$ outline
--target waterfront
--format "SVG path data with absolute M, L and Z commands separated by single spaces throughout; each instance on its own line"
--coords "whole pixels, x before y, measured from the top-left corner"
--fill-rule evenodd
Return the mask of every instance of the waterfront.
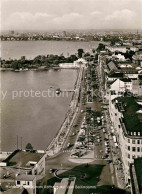
M 19 149 L 21 146 L 21 136 L 22 138 L 22 147 L 25 147 L 26 143 L 30 142 L 35 149 L 46 149 L 46 148 L 55 136 L 63 121 L 66 113 L 68 109 L 72 94 L 70 93 L 68 99 L 67 97 L 61 98 L 48 98 L 48 100 L 44 98 L 27 98 L 23 97 L 13 100 L 11 95 L 12 91 L 29 90 L 31 89 L 43 91 L 51 86 L 55 86 L 55 88 L 69 89 L 73 89 L 77 74 L 77 70 L 67 70 L 55 71 L 51 70 L 49 71 L 45 71 L 39 72 L 33 71 L 16 73 L 12 72 L 1 72 L 2 80 L 2 91 L 8 91 L 6 98 L 2 102 L 2 117 L 1 134 L 2 138 L 1 149 L 4 151 L 13 151 L 16 147 L 16 140 L 17 134 L 19 137 Z M 59 55 L 63 53 L 66 57 L 68 54 L 75 54 L 78 48 L 82 48 L 86 51 L 89 51 L 98 46 L 99 42 L 84 42 L 54 41 L 7 41 L 2 43 L 2 58 L 5 59 L 11 58 L 16 59 L 20 58 L 22 56 L 31 59 L 38 55 L 55 54 Z
M 19 135 L 19 148 L 21 147 L 20 138 L 23 137 L 23 143 L 22 147 L 24 148 L 29 141 L 35 149 L 46 149 L 46 148 L 55 136 L 63 121 L 66 113 L 69 108 L 70 101 L 73 93 L 69 93 L 69 97 L 50 97 L 46 98 L 42 97 L 38 98 L 30 97 L 18 97 L 13 100 L 11 95 L 13 91 L 19 91 L 21 90 L 26 91 L 30 91 L 31 89 L 35 91 L 42 91 L 50 89 L 51 90 L 54 88 L 73 89 L 77 76 L 77 70 L 65 70 L 53 71 L 55 70 L 45 71 L 40 71 L 14 72 L 1 72 L 2 82 L 2 90 L 8 92 L 5 98 L 2 102 L 2 122 L 1 129 L 2 142 L 1 147 L 3 151 L 13 151 L 16 147 L 16 136 Z M 54 87 L 51 89 L 50 87 Z
M 84 51 L 86 51 L 90 52 L 90 50 L 97 48 L 97 47 L 100 42 L 98 41 L 83 42 L 79 41 L 2 41 L 1 45 L 2 53 L 2 59 L 10 59 L 8 58 L 16 59 L 20 59 L 22 55 L 23 56 L 26 56 L 27 59 L 31 59 L 39 55 L 55 54 L 59 55 L 62 54 L 66 56 L 69 54 L 69 55 L 77 53 L 77 50 L 80 48 L 84 49 Z

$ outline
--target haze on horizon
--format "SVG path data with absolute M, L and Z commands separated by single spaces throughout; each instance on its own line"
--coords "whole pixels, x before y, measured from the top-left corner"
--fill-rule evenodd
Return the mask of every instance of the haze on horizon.
M 54 29 L 54 30 L 75 29 L 142 29 L 142 0 L 2 0 L 1 5 L 2 9 L 1 18 L 2 31 L 5 30 L 29 30 L 33 31 L 37 30 L 46 31 Z

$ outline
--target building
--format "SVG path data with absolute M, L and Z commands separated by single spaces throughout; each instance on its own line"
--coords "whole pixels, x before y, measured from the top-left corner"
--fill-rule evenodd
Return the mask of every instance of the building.
M 137 47 L 133 46 L 106 46 L 106 49 L 113 53 L 117 51 L 118 52 L 126 53 L 127 50 L 130 50 L 135 52 L 139 49 Z
M 36 194 L 36 176 L 32 175 L 27 175 L 23 174 L 21 175 L 17 175 L 15 179 L 17 180 L 15 180 L 16 184 L 16 188 L 20 188 L 18 189 L 22 188 L 25 188 L 29 194 Z
M 142 67 L 142 50 L 141 52 L 137 52 L 135 55 L 134 54 L 132 58 L 134 63 L 141 66 L 139 67 Z
M 113 58 L 118 60 L 119 61 L 126 61 L 125 57 L 123 56 L 125 55 L 118 54 L 116 55 L 112 55 Z
M 44 175 L 45 173 L 45 154 L 43 153 L 31 152 L 23 151 L 19 150 L 9 161 L 9 162 L 14 163 L 15 163 L 14 168 L 15 166 L 18 170 L 18 168 L 20 169 L 21 168 L 26 170 L 24 171 L 28 174 L 35 175 Z
M 118 71 L 119 69 L 115 62 L 111 61 L 107 64 L 108 70 L 108 72 L 114 71 Z
M 36 192 L 35 188 L 36 186 L 36 180 L 45 176 L 45 160 L 46 154 L 44 153 L 39 153 L 36 151 L 28 151 L 16 150 L 4 160 L 7 165 L 6 167 L 1 168 L 1 172 L 0 177 L 2 179 L 4 179 L 4 183 L 2 182 L 2 187 L 6 186 L 4 185 L 3 184 L 6 183 L 12 186 L 12 189 L 11 194 L 13 190 L 13 187 L 18 188 L 23 188 L 28 189 L 30 190 L 29 194 L 35 194 Z M 9 191 L 9 188 L 3 188 L 7 191 Z M 9 181 L 10 179 L 10 183 Z
M 132 93 L 137 96 L 142 96 L 142 82 L 138 79 L 134 80 L 132 80 Z
M 72 63 L 63 63 L 59 64 L 59 67 L 62 68 L 80 68 L 81 67 L 86 68 L 87 62 L 85 59 L 81 58 L 79 58 L 79 59 L 75 61 Z
M 123 167 L 125 178 L 126 183 L 130 184 L 130 174 L 129 170 L 130 164 L 134 162 L 134 158 L 142 157 L 142 111 L 140 111 L 142 108 L 141 103 L 140 103 L 133 97 L 124 97 L 123 92 L 118 94 L 113 93 L 112 95 L 110 92 L 109 101 L 109 110 L 111 121 L 114 127 L 115 131 L 116 139 L 121 151 L 121 156 L 123 164 Z
M 134 159 L 134 163 L 130 165 L 130 169 L 131 183 L 131 193 L 134 194 L 141 194 L 142 192 L 142 158 L 136 158 L 138 159 Z

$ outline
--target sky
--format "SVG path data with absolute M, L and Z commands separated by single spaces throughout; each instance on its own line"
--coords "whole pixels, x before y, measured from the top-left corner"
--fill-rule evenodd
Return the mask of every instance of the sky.
M 82 29 L 142 29 L 142 0 L 1 0 L 1 24 L 2 30 L 46 30 L 44 31 L 53 30 Z

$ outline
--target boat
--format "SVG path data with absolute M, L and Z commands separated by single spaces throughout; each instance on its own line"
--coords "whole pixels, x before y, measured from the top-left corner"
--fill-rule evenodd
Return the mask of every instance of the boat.
M 56 94 L 60 94 L 61 91 L 60 88 L 57 88 L 56 90 Z

